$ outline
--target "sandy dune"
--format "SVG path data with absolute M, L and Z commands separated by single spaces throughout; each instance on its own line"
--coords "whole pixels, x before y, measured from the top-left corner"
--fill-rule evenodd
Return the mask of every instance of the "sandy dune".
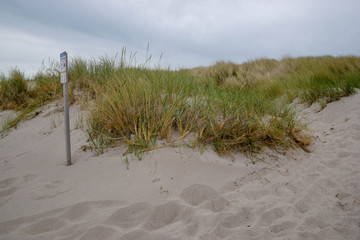
M 303 111 L 316 138 L 311 146 L 312 153 L 305 152 L 301 149 L 291 150 L 283 154 L 268 150 L 259 155 L 248 158 L 238 153 L 234 158 L 217 156 L 210 148 L 203 153 L 184 147 L 166 148 L 150 152 L 139 161 L 134 157 L 129 157 L 129 170 L 124 162 L 123 148 L 112 149 L 97 158 L 90 152 L 82 152 L 81 145 L 87 144 L 83 131 L 75 129 L 80 124 L 79 109 L 75 106 L 71 108 L 71 142 L 74 165 L 66 167 L 62 113 L 56 112 L 54 104 L 47 106 L 37 117 L 23 123 L 0 141 L 0 239 L 144 239 L 148 240 L 177 239 L 360 239 L 360 93 L 329 104 L 323 111 L 317 112 L 310 108 Z

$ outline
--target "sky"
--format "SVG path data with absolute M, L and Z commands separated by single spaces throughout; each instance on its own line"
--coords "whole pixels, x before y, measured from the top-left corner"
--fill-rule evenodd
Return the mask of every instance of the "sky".
M 230 61 L 239 63 L 260 58 L 273 58 L 328 55 L 336 56 L 345 55 L 353 55 L 360 56 L 360 0 L 178 0 L 22 0 L 0 0 L 0 73 L 6 74 L 16 66 L 28 76 L 33 76 L 43 64 L 47 65 L 52 61 L 59 61 L 59 54 L 64 51 L 68 52 L 70 60 L 76 57 L 91 59 L 107 56 L 114 57 L 125 47 L 128 54 L 136 52 L 137 60 L 134 64 L 142 64 L 151 53 L 152 59 L 150 64 L 177 69 L 211 65 L 219 61 Z

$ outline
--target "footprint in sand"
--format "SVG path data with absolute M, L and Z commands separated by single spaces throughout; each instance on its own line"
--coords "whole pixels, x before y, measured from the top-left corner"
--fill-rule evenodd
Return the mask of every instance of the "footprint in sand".
M 257 191 L 255 190 L 245 190 L 241 191 L 241 192 L 245 198 L 255 201 L 256 200 L 260 200 L 269 195 L 270 193 L 270 191 L 266 189 L 264 190 Z
M 62 182 L 60 181 L 53 181 L 49 183 L 47 183 L 42 186 L 37 187 L 36 189 L 32 191 L 33 196 L 32 198 L 33 200 L 37 200 L 48 199 L 53 198 L 68 191 L 72 189 L 63 187 Z
M 19 158 L 28 154 L 32 152 L 29 151 L 24 151 L 26 152 L 23 152 L 14 156 L 13 158 Z
M 260 225 L 264 226 L 268 226 L 276 220 L 282 218 L 285 214 L 284 210 L 283 209 L 279 207 L 280 208 L 274 208 L 265 212 L 261 214 L 259 222 Z
M 29 182 L 36 178 L 36 175 L 31 174 L 27 174 L 29 175 L 26 175 L 22 178 L 24 182 Z
M 66 219 L 72 221 L 73 221 L 77 220 L 90 213 L 92 208 L 89 202 L 81 202 L 83 203 L 78 203 L 73 205 L 67 210 L 65 212 L 62 216 Z
M 190 186 L 183 190 L 183 191 L 180 195 L 181 198 L 190 205 L 193 206 L 200 206 L 201 208 L 210 210 L 214 212 L 218 212 L 224 210 L 228 205 L 229 207 L 230 202 L 224 198 L 220 196 L 218 192 L 212 188 L 208 186 L 199 184 L 195 184 Z
M 8 196 L 10 197 L 5 197 L 0 199 L 0 207 L 1 207 L 11 200 L 12 198 L 12 196 Z
M 6 190 L 0 191 L 0 198 L 3 198 L 8 196 L 11 195 L 16 192 L 17 188 L 18 187 L 13 187 L 11 188 L 10 188 Z
M 82 227 L 81 224 L 73 224 L 75 225 L 67 226 L 65 227 L 56 232 L 55 235 L 58 237 L 53 239 L 55 240 L 68 240 L 79 239 L 80 236 L 87 232 L 87 229 Z
M 108 239 L 116 233 L 116 231 L 108 227 L 101 226 L 97 226 L 92 228 L 83 235 L 80 239 L 81 240 L 104 240 Z
M 0 169 L 3 170 L 7 170 L 15 167 L 11 166 L 10 161 L 13 158 L 9 156 L 4 156 L 6 157 L 1 157 L 0 160 Z
M 119 239 L 122 240 L 161 240 L 171 240 L 174 239 L 170 237 L 160 233 L 149 232 L 141 230 L 135 230 L 133 231 L 125 234 Z
M 329 220 L 326 216 L 316 215 L 315 216 L 311 216 L 306 218 L 304 223 L 307 228 L 309 229 L 314 228 L 318 228 L 323 229 L 331 225 L 330 224 L 328 221 Z
M 327 178 L 322 178 L 315 182 L 315 186 L 316 186 L 318 192 L 320 192 L 325 195 L 327 196 L 332 194 L 335 187 L 337 187 L 338 184 Z
M 20 226 L 26 222 L 24 219 L 25 218 L 17 218 L 19 219 L 9 220 L 11 221 L 1 222 L 0 225 L 0 236 L 3 235 L 8 234 L 14 231 L 20 227 L 18 226 Z
M 339 158 L 346 158 L 350 156 L 350 153 L 345 151 L 342 151 L 338 152 L 336 156 Z
M 271 232 L 279 236 L 283 236 L 289 234 L 297 225 L 297 223 L 289 221 L 286 221 L 279 224 L 277 224 L 270 226 L 270 232 Z
M 218 193 L 212 188 L 211 187 L 199 184 L 195 184 L 186 188 L 180 195 L 180 196 L 184 201 L 193 206 L 197 206 L 206 201 L 211 200 L 217 199 L 220 197 Z
M 114 226 L 118 226 L 126 229 L 135 227 L 143 223 L 144 220 L 149 216 L 151 209 L 151 205 L 148 203 L 143 203 L 139 202 L 141 203 L 136 203 L 126 207 L 120 209 L 113 213 L 105 222 L 105 224 Z
M 252 208 L 242 207 L 241 210 L 235 213 L 224 213 L 222 217 L 221 224 L 223 226 L 227 228 L 232 228 L 249 226 L 252 225 L 252 224 L 254 220 L 254 215 L 251 209 Z
M 13 184 L 17 179 L 18 178 L 7 178 L 7 179 L 0 181 L 0 188 L 7 188 Z
M 161 228 L 166 226 L 174 222 L 181 212 L 181 211 L 184 206 L 179 203 L 175 201 L 170 201 L 166 203 L 155 207 L 154 207 L 151 212 L 144 225 L 144 228 L 148 230 L 153 230 Z
M 16 187 L 11 187 L 16 180 L 18 179 L 16 178 L 7 178 L 7 179 L 0 181 L 0 189 L 6 189 L 0 191 L 0 207 L 4 205 L 12 199 L 12 195 L 16 192 L 18 188 Z
M 305 196 L 298 200 L 295 204 L 295 208 L 299 213 L 303 214 L 312 209 L 314 209 L 314 204 L 315 206 L 321 203 L 321 201 L 319 201 L 322 197 L 320 193 L 317 191 L 311 190 L 306 193 Z
M 289 184 L 288 182 L 284 182 L 282 183 L 277 183 L 270 186 L 271 194 L 272 194 L 278 197 L 292 197 L 296 193 L 296 189 L 294 187 L 288 186 Z M 265 191 L 264 189 L 263 191 Z
M 257 181 L 258 181 L 264 185 L 268 184 L 269 180 L 265 177 L 271 170 L 270 168 L 266 167 L 247 173 L 243 177 L 237 178 L 234 181 L 226 183 L 221 189 L 221 192 L 229 192 L 234 191 L 240 187 L 252 182 Z M 291 174 L 284 173 L 288 175 L 287 176 Z
M 298 212 L 304 214 L 302 213 L 306 213 L 311 207 L 311 205 L 308 205 L 312 203 L 311 199 L 307 196 L 305 196 L 305 197 L 295 203 L 295 207 Z
M 64 227 L 66 222 L 58 218 L 48 218 L 40 221 L 29 226 L 25 229 L 25 232 L 31 235 L 34 235 L 58 230 Z
M 224 198 L 222 197 L 218 197 L 220 198 L 210 200 L 206 202 L 201 206 L 204 208 L 210 210 L 214 212 L 218 212 L 222 211 L 231 204 L 230 203 L 230 202 Z

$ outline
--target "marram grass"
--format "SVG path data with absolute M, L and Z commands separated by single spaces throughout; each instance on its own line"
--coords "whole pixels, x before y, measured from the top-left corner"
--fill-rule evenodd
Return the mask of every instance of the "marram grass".
M 304 103 L 322 102 L 323 107 L 329 102 L 354 93 L 356 88 L 360 88 L 360 58 L 352 56 L 346 57 L 317 57 L 285 58 L 281 60 L 260 59 L 240 64 L 221 62 L 209 67 L 173 71 L 164 69 L 147 69 L 145 64 L 137 67 L 126 61 L 126 53 L 124 49 L 120 59 L 104 57 L 98 59 L 86 60 L 75 58 L 70 64 L 70 98 L 74 101 L 81 101 L 87 110 L 87 132 L 90 144 L 98 155 L 109 147 L 125 143 L 128 147 L 128 152 L 132 152 L 141 157 L 142 152 L 162 147 L 159 140 L 173 145 L 186 137 L 190 147 L 209 145 L 220 154 L 236 151 L 255 152 L 265 146 L 274 148 L 306 145 L 310 141 L 299 141 L 298 132 L 306 130 L 300 121 L 292 104 L 295 98 Z M 28 106 L 40 106 L 62 96 L 57 68 L 53 66 L 40 72 L 35 78 L 36 86 L 30 95 L 27 89 L 23 91 L 29 102 Z M 12 100 L 1 101 L 1 108 L 6 108 Z M 1 87 L 5 82 L 11 79 L 3 79 Z M 130 62 L 132 62 L 134 56 L 130 56 Z M 75 92 L 82 93 L 75 96 Z M 19 106 L 25 105 L 19 102 Z

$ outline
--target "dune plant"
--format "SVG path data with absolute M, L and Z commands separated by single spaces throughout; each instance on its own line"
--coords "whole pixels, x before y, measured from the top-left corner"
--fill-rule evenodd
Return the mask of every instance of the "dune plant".
M 187 72 L 181 72 L 162 70 L 139 69 L 124 69 L 121 74 L 107 80 L 104 89 L 98 91 L 94 104 L 89 112 L 89 126 L 91 126 L 91 132 L 109 139 L 117 139 L 128 144 L 130 152 L 139 152 L 155 146 L 157 140 L 164 139 L 168 142 L 174 141 L 172 132 L 176 131 L 183 137 L 191 132 L 196 134 L 193 140 L 194 145 L 203 144 L 212 144 L 217 152 L 224 153 L 232 149 L 247 150 L 257 150 L 263 145 L 275 146 L 281 144 L 285 145 L 291 142 L 286 133 L 293 127 L 289 124 L 295 118 L 285 106 L 272 106 L 257 90 L 247 87 L 240 91 L 218 86 L 217 82 L 203 84 Z M 267 116 L 271 116 L 271 125 L 263 119 Z M 272 119 L 275 115 L 279 120 Z
M 298 137 L 300 132 L 305 129 L 295 111 L 293 105 L 294 100 L 309 104 L 320 101 L 324 107 L 329 102 L 354 93 L 360 86 L 360 58 L 355 56 L 333 57 L 329 56 L 274 59 L 258 59 L 239 64 L 221 61 L 210 67 L 203 67 L 173 71 L 159 67 L 151 68 L 150 63 L 151 56 L 147 56 L 145 64 L 136 64 L 136 54 L 127 55 L 124 47 L 119 58 L 107 56 L 89 60 L 75 58 L 69 63 L 70 89 L 70 100 L 80 101 L 87 112 L 87 132 L 90 143 L 96 154 L 102 154 L 108 147 L 124 144 L 128 147 L 127 152 L 132 152 L 140 158 L 142 152 L 175 144 L 186 138 L 188 145 L 192 147 L 210 145 L 220 154 L 235 151 L 256 152 L 264 146 L 275 148 L 309 144 L 308 137 L 305 142 Z M 43 67 L 35 77 L 35 87 L 30 90 L 23 83 L 24 77 L 18 72 L 14 73 L 7 79 L 1 80 L 1 106 L 21 106 L 25 109 L 23 117 L 34 109 L 62 96 L 62 87 L 59 81 L 59 70 L 56 62 L 49 62 L 49 67 Z M 20 87 L 12 91 L 5 91 L 11 84 Z
M 24 75 L 21 71 L 14 67 L 9 74 L 9 78 L 2 76 L 0 84 L 0 107 L 3 109 L 16 109 L 20 107 L 25 104 L 28 96 L 28 87 Z
M 34 78 L 35 83 L 35 87 L 31 90 L 34 92 L 34 98 L 37 106 L 41 106 L 62 96 L 62 87 L 59 81 L 60 75 L 59 68 L 59 64 L 54 61 L 49 61 L 48 66 L 43 65 Z
M 162 147 L 156 141 L 163 139 L 170 143 L 174 143 L 192 133 L 191 146 L 211 145 L 220 154 L 235 150 L 246 151 L 256 151 L 262 147 L 294 146 L 300 143 L 294 133 L 299 132 L 302 127 L 291 104 L 296 97 L 309 104 L 319 100 L 327 102 L 352 93 L 359 87 L 359 59 L 355 57 L 334 58 L 330 57 L 285 58 L 279 61 L 271 59 L 260 59 L 239 65 L 229 62 L 219 62 L 212 67 L 175 71 L 157 69 L 153 70 L 147 69 L 145 65 L 133 66 L 124 64 L 124 54 L 119 63 L 115 59 L 103 58 L 89 63 L 89 75 L 93 83 L 94 99 L 88 110 L 88 134 L 95 149 L 100 153 L 108 146 L 123 143 L 127 144 L 128 151 L 140 156 L 141 152 Z

